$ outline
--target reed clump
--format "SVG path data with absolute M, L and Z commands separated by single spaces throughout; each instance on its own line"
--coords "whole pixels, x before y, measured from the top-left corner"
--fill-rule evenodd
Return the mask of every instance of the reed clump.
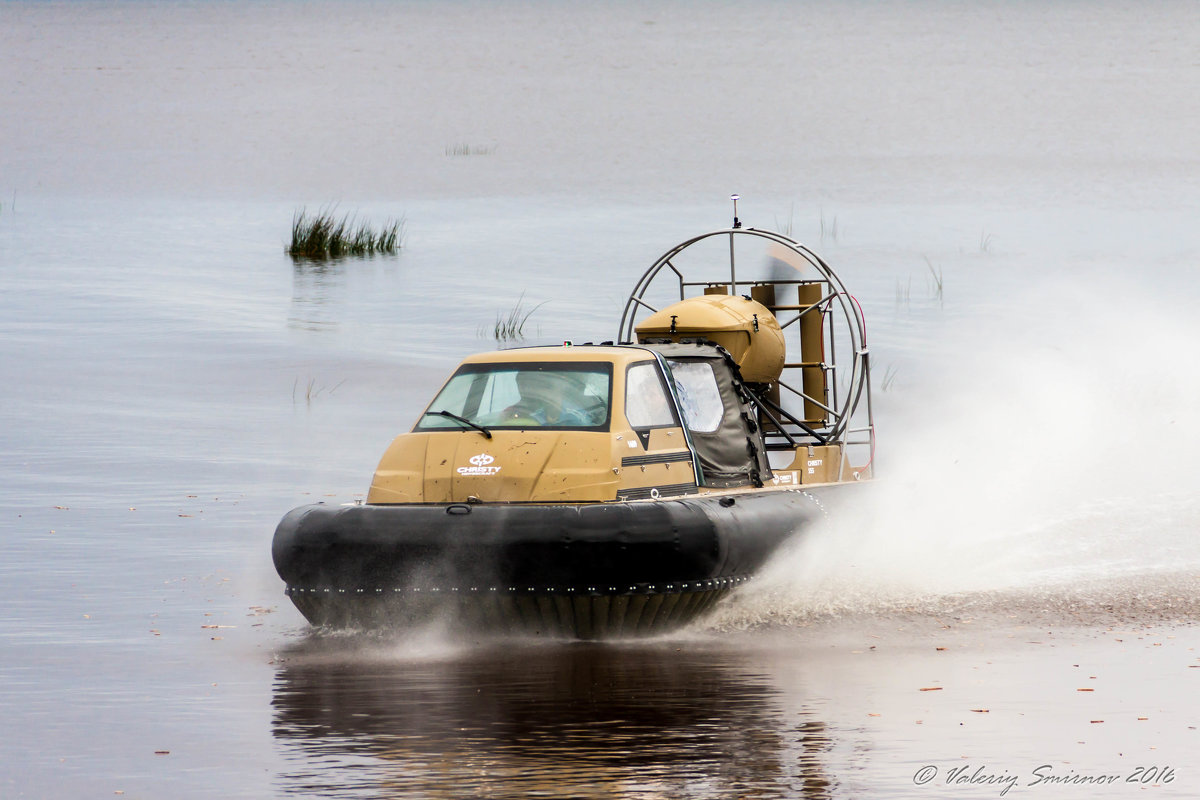
M 324 385 L 318 386 L 315 378 L 310 377 L 304 390 L 304 399 L 307 406 L 311 406 L 313 401 L 323 393 L 331 395 L 335 393 L 338 388 L 346 382 L 346 378 L 339 382 L 331 388 Z M 292 395 L 292 400 L 294 405 L 298 405 L 298 391 L 302 388 L 299 383 L 299 378 L 297 377 L 294 383 Z
M 895 367 L 890 364 L 886 369 L 882 379 L 881 386 L 882 391 L 886 392 L 889 391 L 895 380 L 897 375 L 897 371 Z
M 524 327 L 530 316 L 546 302 L 540 303 L 531 309 L 526 310 L 523 305 L 524 301 L 524 293 L 522 293 L 516 304 L 506 315 L 499 312 L 491 335 L 498 342 L 505 342 L 519 340 L 524 338 Z
M 445 147 L 445 155 L 453 156 L 488 155 L 494 153 L 496 149 L 495 145 L 473 145 L 466 143 L 456 143 Z
M 827 235 L 834 242 L 838 241 L 839 232 L 838 223 L 838 217 L 834 215 L 831 222 L 827 223 L 823 209 L 820 211 L 820 238 L 821 242 L 825 242 Z
M 931 261 L 926 257 L 924 257 L 933 281 L 934 297 L 940 304 L 943 300 L 943 294 L 944 282 L 941 268 L 935 268 Z
M 402 245 L 405 222 L 403 218 L 386 222 L 378 231 L 366 222 L 358 222 L 348 213 L 339 218 L 329 209 L 310 215 L 306 209 L 300 209 L 293 217 L 291 241 L 285 251 L 294 258 L 308 258 L 317 259 L 397 253 Z

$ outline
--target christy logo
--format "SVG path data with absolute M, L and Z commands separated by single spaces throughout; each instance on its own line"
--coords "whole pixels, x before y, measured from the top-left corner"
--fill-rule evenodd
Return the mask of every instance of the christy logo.
M 495 460 L 493 456 L 486 454 L 480 454 L 470 458 L 471 467 L 461 467 L 456 470 L 460 475 L 467 476 L 490 476 L 499 472 L 502 467 L 496 466 L 490 466 Z

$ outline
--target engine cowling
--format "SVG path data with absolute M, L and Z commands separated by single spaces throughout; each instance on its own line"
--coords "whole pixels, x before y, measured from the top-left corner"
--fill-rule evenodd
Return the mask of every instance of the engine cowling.
M 705 339 L 714 342 L 728 351 L 738 365 L 743 379 L 752 383 L 771 384 L 779 378 L 785 362 L 786 344 L 780 325 L 771 311 L 761 303 L 744 297 L 719 294 L 708 294 L 683 300 L 656 312 L 639 323 L 635 329 L 639 343 L 667 340 L 677 342 L 682 340 Z

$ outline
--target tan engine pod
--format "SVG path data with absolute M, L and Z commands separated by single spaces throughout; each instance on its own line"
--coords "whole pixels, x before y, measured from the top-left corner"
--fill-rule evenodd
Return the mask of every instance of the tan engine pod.
M 687 339 L 707 339 L 725 348 L 737 363 L 744 380 L 754 383 L 772 383 L 778 379 L 785 361 L 786 345 L 780 325 L 770 310 L 759 302 L 735 295 L 710 294 L 686 299 L 654 313 L 638 324 L 635 329 L 639 343 L 664 339 L 676 342 Z

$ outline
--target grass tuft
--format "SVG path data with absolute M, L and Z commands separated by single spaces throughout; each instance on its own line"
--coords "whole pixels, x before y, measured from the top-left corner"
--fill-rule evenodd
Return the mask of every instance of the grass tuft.
M 781 223 L 778 217 L 775 218 L 775 226 L 778 233 L 791 238 L 794 230 L 794 215 L 795 207 L 793 202 L 789 209 L 789 214 L 786 222 Z
M 493 153 L 497 150 L 495 145 L 471 145 L 467 143 L 456 143 L 445 147 L 445 156 L 452 156 L 488 155 Z
M 823 244 L 828 236 L 833 242 L 837 242 L 839 233 L 838 228 L 838 220 L 835 214 L 831 221 L 827 224 L 823 209 L 820 212 L 820 240 Z
M 339 382 L 331 388 L 324 385 L 317 386 L 315 378 L 310 377 L 305 387 L 301 387 L 299 381 L 299 377 L 296 377 L 294 384 L 292 394 L 293 405 L 298 405 L 298 393 L 301 388 L 304 388 L 303 396 L 306 406 L 311 406 L 313 401 L 322 394 L 326 393 L 330 395 L 334 394 L 338 388 L 346 382 L 346 378 Z
M 378 232 L 365 222 L 357 224 L 350 214 L 345 214 L 339 220 L 331 210 L 323 210 L 311 216 L 304 208 L 294 214 L 291 241 L 285 251 L 294 258 L 321 259 L 382 254 L 395 254 L 402 247 L 405 219 L 388 220 Z
M 516 304 L 506 315 L 498 313 L 493 332 L 493 338 L 498 342 L 504 342 L 524 339 L 523 329 L 530 316 L 546 302 L 541 303 L 526 311 L 523 306 L 524 293 L 522 293 Z
M 934 266 L 928 257 L 924 257 L 928 268 L 934 283 L 934 299 L 943 302 L 943 276 L 942 271 Z
M 897 370 L 890 364 L 886 369 L 881 384 L 881 390 L 885 392 L 889 391 L 895 380 L 897 375 Z

